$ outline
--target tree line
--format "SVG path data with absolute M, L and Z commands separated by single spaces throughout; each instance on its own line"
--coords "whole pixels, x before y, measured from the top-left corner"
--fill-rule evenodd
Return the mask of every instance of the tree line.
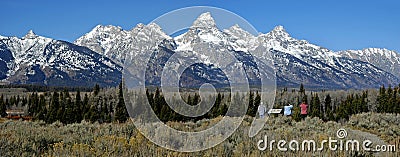
M 75 91 L 88 92 L 92 91 L 93 88 L 89 87 L 80 87 L 62 86 L 46 86 L 38 84 L 7 84 L 5 85 L 0 85 L 0 88 L 23 88 L 27 90 L 29 92 L 47 92 L 52 91 L 50 92 L 57 91 L 67 90 L 70 91 Z
M 122 84 L 121 82 L 117 90 L 110 90 L 113 92 L 106 92 L 102 93 L 101 94 L 99 84 L 94 87 L 92 92 L 88 93 L 82 94 L 79 89 L 74 93 L 72 94 L 66 89 L 60 92 L 56 91 L 52 92 L 46 92 L 42 94 L 35 92 L 31 93 L 27 97 L 13 96 L 9 98 L 5 98 L 1 94 L 0 103 L 0 114 L 2 117 L 6 116 L 6 110 L 13 108 L 23 108 L 27 116 L 31 116 L 35 120 L 42 120 L 48 123 L 52 123 L 56 121 L 59 121 L 66 124 L 75 123 L 79 123 L 83 120 L 94 122 L 125 122 L 129 116 L 125 106 L 123 95 Z
M 118 88 L 114 88 L 102 89 L 97 85 L 89 92 L 82 93 L 78 90 L 72 94 L 67 90 L 41 93 L 33 92 L 26 97 L 14 96 L 7 98 L 1 95 L 0 100 L 0 116 L 4 117 L 6 109 L 10 109 L 14 105 L 25 108 L 27 114 L 35 120 L 42 120 L 48 123 L 59 121 L 67 124 L 72 123 L 78 123 L 84 120 L 92 122 L 125 122 L 129 116 L 126 109 L 123 96 L 123 87 L 121 82 Z M 400 113 L 400 85 L 393 88 L 383 86 L 378 90 L 348 91 L 322 91 L 316 92 L 310 91 L 306 91 L 302 83 L 297 91 L 295 88 L 290 91 L 286 87 L 276 93 L 274 108 L 282 108 L 286 105 L 290 104 L 294 105 L 292 118 L 297 121 L 301 120 L 299 104 L 302 102 L 308 103 L 308 116 L 313 117 L 318 117 L 325 121 L 347 121 L 351 115 L 366 112 L 393 113 Z M 187 117 L 176 112 L 169 107 L 162 92 L 158 88 L 152 91 L 146 90 L 146 96 L 149 103 L 159 119 L 164 122 L 171 121 L 195 121 L 203 119 L 209 119 L 221 116 L 226 115 L 231 103 L 231 97 L 236 95 L 225 92 L 216 93 L 214 106 L 204 115 L 197 117 Z M 251 91 L 244 97 L 236 96 L 239 99 L 245 98 L 248 103 L 248 108 L 246 114 L 253 117 L 257 116 L 257 109 L 261 101 L 261 97 L 259 91 Z M 196 93 L 186 93 L 183 98 L 186 103 L 193 106 L 198 104 L 201 100 L 200 95 Z
M 290 104 L 294 105 L 292 118 L 297 121 L 301 120 L 300 115 L 300 109 L 299 104 L 303 102 L 308 103 L 308 116 L 313 117 L 318 117 L 325 121 L 347 121 L 351 115 L 367 112 L 392 113 L 400 113 L 400 85 L 394 88 L 390 87 L 386 88 L 383 86 L 380 88 L 378 93 L 374 93 L 375 90 L 349 91 L 344 92 L 342 91 L 333 91 L 307 92 L 302 84 L 297 92 L 294 88 L 290 93 L 285 87 L 282 91 L 277 92 L 276 104 L 274 105 L 278 108 L 283 108 L 284 105 Z
M 204 119 L 211 119 L 219 116 L 223 116 L 227 114 L 228 109 L 231 105 L 231 100 L 243 98 L 248 99 L 248 108 L 246 114 L 252 116 L 256 116 L 257 108 L 261 101 L 261 95 L 256 91 L 251 91 L 245 96 L 235 93 L 236 94 L 218 92 L 216 95 L 214 104 L 210 110 L 205 114 L 201 116 L 195 117 L 188 117 L 183 115 L 176 112 L 170 107 L 166 101 L 164 96 L 158 87 L 153 93 L 147 89 L 146 92 L 147 99 L 154 112 L 160 120 L 164 122 L 171 121 L 196 121 Z M 200 103 L 201 99 L 199 93 L 190 93 L 185 95 L 183 99 L 188 105 L 194 106 Z M 240 115 L 240 113 L 234 113 L 233 111 L 232 115 Z M 234 111 L 237 109 L 231 109 Z

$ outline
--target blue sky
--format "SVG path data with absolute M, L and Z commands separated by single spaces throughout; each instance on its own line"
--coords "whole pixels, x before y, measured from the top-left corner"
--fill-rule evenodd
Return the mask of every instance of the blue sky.
M 0 5 L 0 12 L 2 16 L 0 24 L 0 35 L 7 36 L 22 36 L 32 28 L 36 34 L 62 40 L 73 41 L 89 31 L 98 24 L 109 25 L 117 25 L 129 30 L 139 23 L 148 23 L 163 14 L 176 9 L 193 6 L 210 6 L 222 8 L 236 13 L 248 21 L 259 31 L 263 33 L 269 32 L 277 25 L 283 25 L 288 32 L 295 38 L 308 40 L 312 43 L 334 50 L 359 49 L 371 47 L 386 48 L 400 52 L 400 1 L 394 0 L 367 1 L 363 0 L 356 1 L 344 0 L 327 1 L 319 0 L 314 1 L 308 0 L 280 1 L 276 0 L 272 1 L 264 0 L 257 1 L 233 0 L 165 0 L 123 1 L 119 0 L 111 1 L 97 1 L 73 0 L 65 1 L 43 0 L 1 0 Z

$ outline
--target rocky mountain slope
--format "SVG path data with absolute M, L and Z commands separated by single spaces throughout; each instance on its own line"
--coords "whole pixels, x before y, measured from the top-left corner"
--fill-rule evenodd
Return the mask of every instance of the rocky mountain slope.
M 122 67 L 111 60 L 85 47 L 78 46 L 68 42 L 56 40 L 36 35 L 31 31 L 21 38 L 13 37 L 1 37 L 0 42 L 0 78 L 3 82 L 7 82 L 17 84 L 37 84 L 55 86 L 91 86 L 97 83 L 103 86 L 115 86 L 121 81 L 121 73 Z

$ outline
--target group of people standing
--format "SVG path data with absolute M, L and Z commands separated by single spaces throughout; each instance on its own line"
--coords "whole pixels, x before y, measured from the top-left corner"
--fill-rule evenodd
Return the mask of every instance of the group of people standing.
M 308 105 L 304 102 L 302 102 L 299 106 L 301 110 L 300 115 L 303 120 L 307 115 L 308 113 Z M 283 114 L 286 116 L 290 116 L 291 118 L 292 114 L 293 105 L 289 104 L 285 106 L 284 106 L 283 110 L 284 110 Z M 266 107 L 261 103 L 258 108 L 258 113 L 259 111 L 260 118 L 263 118 L 266 112 Z

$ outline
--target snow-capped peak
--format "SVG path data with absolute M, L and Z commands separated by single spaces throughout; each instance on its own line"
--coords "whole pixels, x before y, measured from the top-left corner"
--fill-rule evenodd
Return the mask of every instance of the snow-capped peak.
M 243 29 L 237 24 L 236 24 L 232 26 L 228 29 L 225 29 L 224 32 L 227 33 L 231 33 L 231 34 L 236 36 L 240 35 L 242 37 L 255 37 L 252 34 L 247 31 Z
M 232 26 L 228 29 L 223 30 L 224 33 L 229 35 L 229 45 L 230 45 L 237 51 L 242 51 L 247 52 L 250 50 L 254 49 L 259 43 L 257 42 L 257 38 L 252 34 L 245 30 L 240 27 L 239 25 L 235 24 L 236 25 Z
M 281 26 L 277 26 L 271 31 L 266 34 L 262 34 L 257 37 L 261 40 L 265 46 L 269 48 L 290 54 L 300 59 L 306 59 L 310 57 L 316 59 L 321 60 L 327 63 L 332 66 L 336 65 L 335 64 L 334 58 L 339 56 L 334 52 L 322 47 L 312 44 L 305 40 L 301 40 L 291 37 L 289 33 Z M 319 65 L 314 65 L 317 67 Z
M 120 39 L 130 38 L 129 34 L 128 36 L 128 31 L 123 30 L 122 28 L 118 26 L 108 25 L 98 25 L 95 27 L 89 32 L 77 39 L 74 43 L 74 44 L 82 46 L 85 46 L 92 50 L 96 52 L 104 55 L 108 57 L 112 55 L 117 52 L 110 52 L 110 51 L 114 46 L 118 44 Z M 114 61 L 118 63 L 116 60 Z
M 244 30 L 237 24 L 234 25 L 229 28 L 229 29 L 234 30 Z
M 22 38 L 29 39 L 33 39 L 39 36 L 37 35 L 32 31 L 34 30 L 29 30 L 28 33 Z
M 178 45 L 178 50 L 190 50 L 187 45 L 195 44 L 201 42 L 210 42 L 216 44 L 220 44 L 225 42 L 226 40 L 224 34 L 218 29 L 214 20 L 209 12 L 208 12 L 201 14 L 193 23 L 188 32 L 174 38 Z M 186 47 L 182 49 L 181 48 L 181 47 Z
M 109 33 L 113 34 L 124 31 L 121 27 L 117 26 L 107 25 L 103 26 L 105 25 L 98 25 L 94 28 L 88 33 L 83 36 L 77 40 L 77 41 L 81 39 L 82 37 L 91 38 L 95 36 L 100 33 L 100 34 L 103 33 Z
M 122 31 L 122 28 L 119 26 L 107 25 L 103 26 L 105 25 L 99 25 L 94 28 L 98 30 L 109 31 Z
M 194 22 L 192 26 L 190 27 L 195 28 L 208 28 L 212 27 L 210 28 L 216 27 L 216 24 L 210 12 L 206 12 L 206 13 L 201 14 Z
M 144 28 L 146 25 L 142 23 L 138 23 L 136 26 L 131 29 L 131 32 L 138 31 Z
M 134 56 L 141 54 L 150 50 L 155 46 L 159 44 L 162 40 L 172 38 L 162 31 L 161 27 L 154 23 L 146 25 L 140 23 L 130 30 L 125 30 L 118 26 L 114 26 L 110 25 L 106 26 L 99 25 L 94 28 L 89 32 L 77 39 L 74 43 L 78 45 L 87 47 L 92 50 L 108 57 L 118 64 L 122 65 L 127 55 Z
M 289 33 L 285 30 L 283 26 L 282 26 L 279 25 L 275 27 L 270 33 L 272 36 L 276 38 L 277 37 L 279 37 L 290 38 L 290 37 Z
M 155 23 L 151 23 L 147 25 L 147 28 L 150 30 L 155 32 L 163 38 L 167 39 L 171 39 L 171 37 L 166 34 L 162 29 L 160 26 Z
M 114 34 L 122 31 L 121 27 L 111 26 L 112 25 L 105 26 L 101 25 L 97 25 L 97 26 L 93 28 L 90 32 L 87 33 L 83 36 L 82 36 L 75 41 L 75 44 L 82 42 L 82 41 L 90 39 L 95 38 L 100 35 L 103 34 L 105 35 L 101 35 L 105 37 L 105 38 L 109 38 L 109 36 L 104 34 Z
M 277 31 L 281 31 L 286 32 L 286 31 L 282 25 L 279 25 L 273 28 L 275 29 L 272 30 Z

